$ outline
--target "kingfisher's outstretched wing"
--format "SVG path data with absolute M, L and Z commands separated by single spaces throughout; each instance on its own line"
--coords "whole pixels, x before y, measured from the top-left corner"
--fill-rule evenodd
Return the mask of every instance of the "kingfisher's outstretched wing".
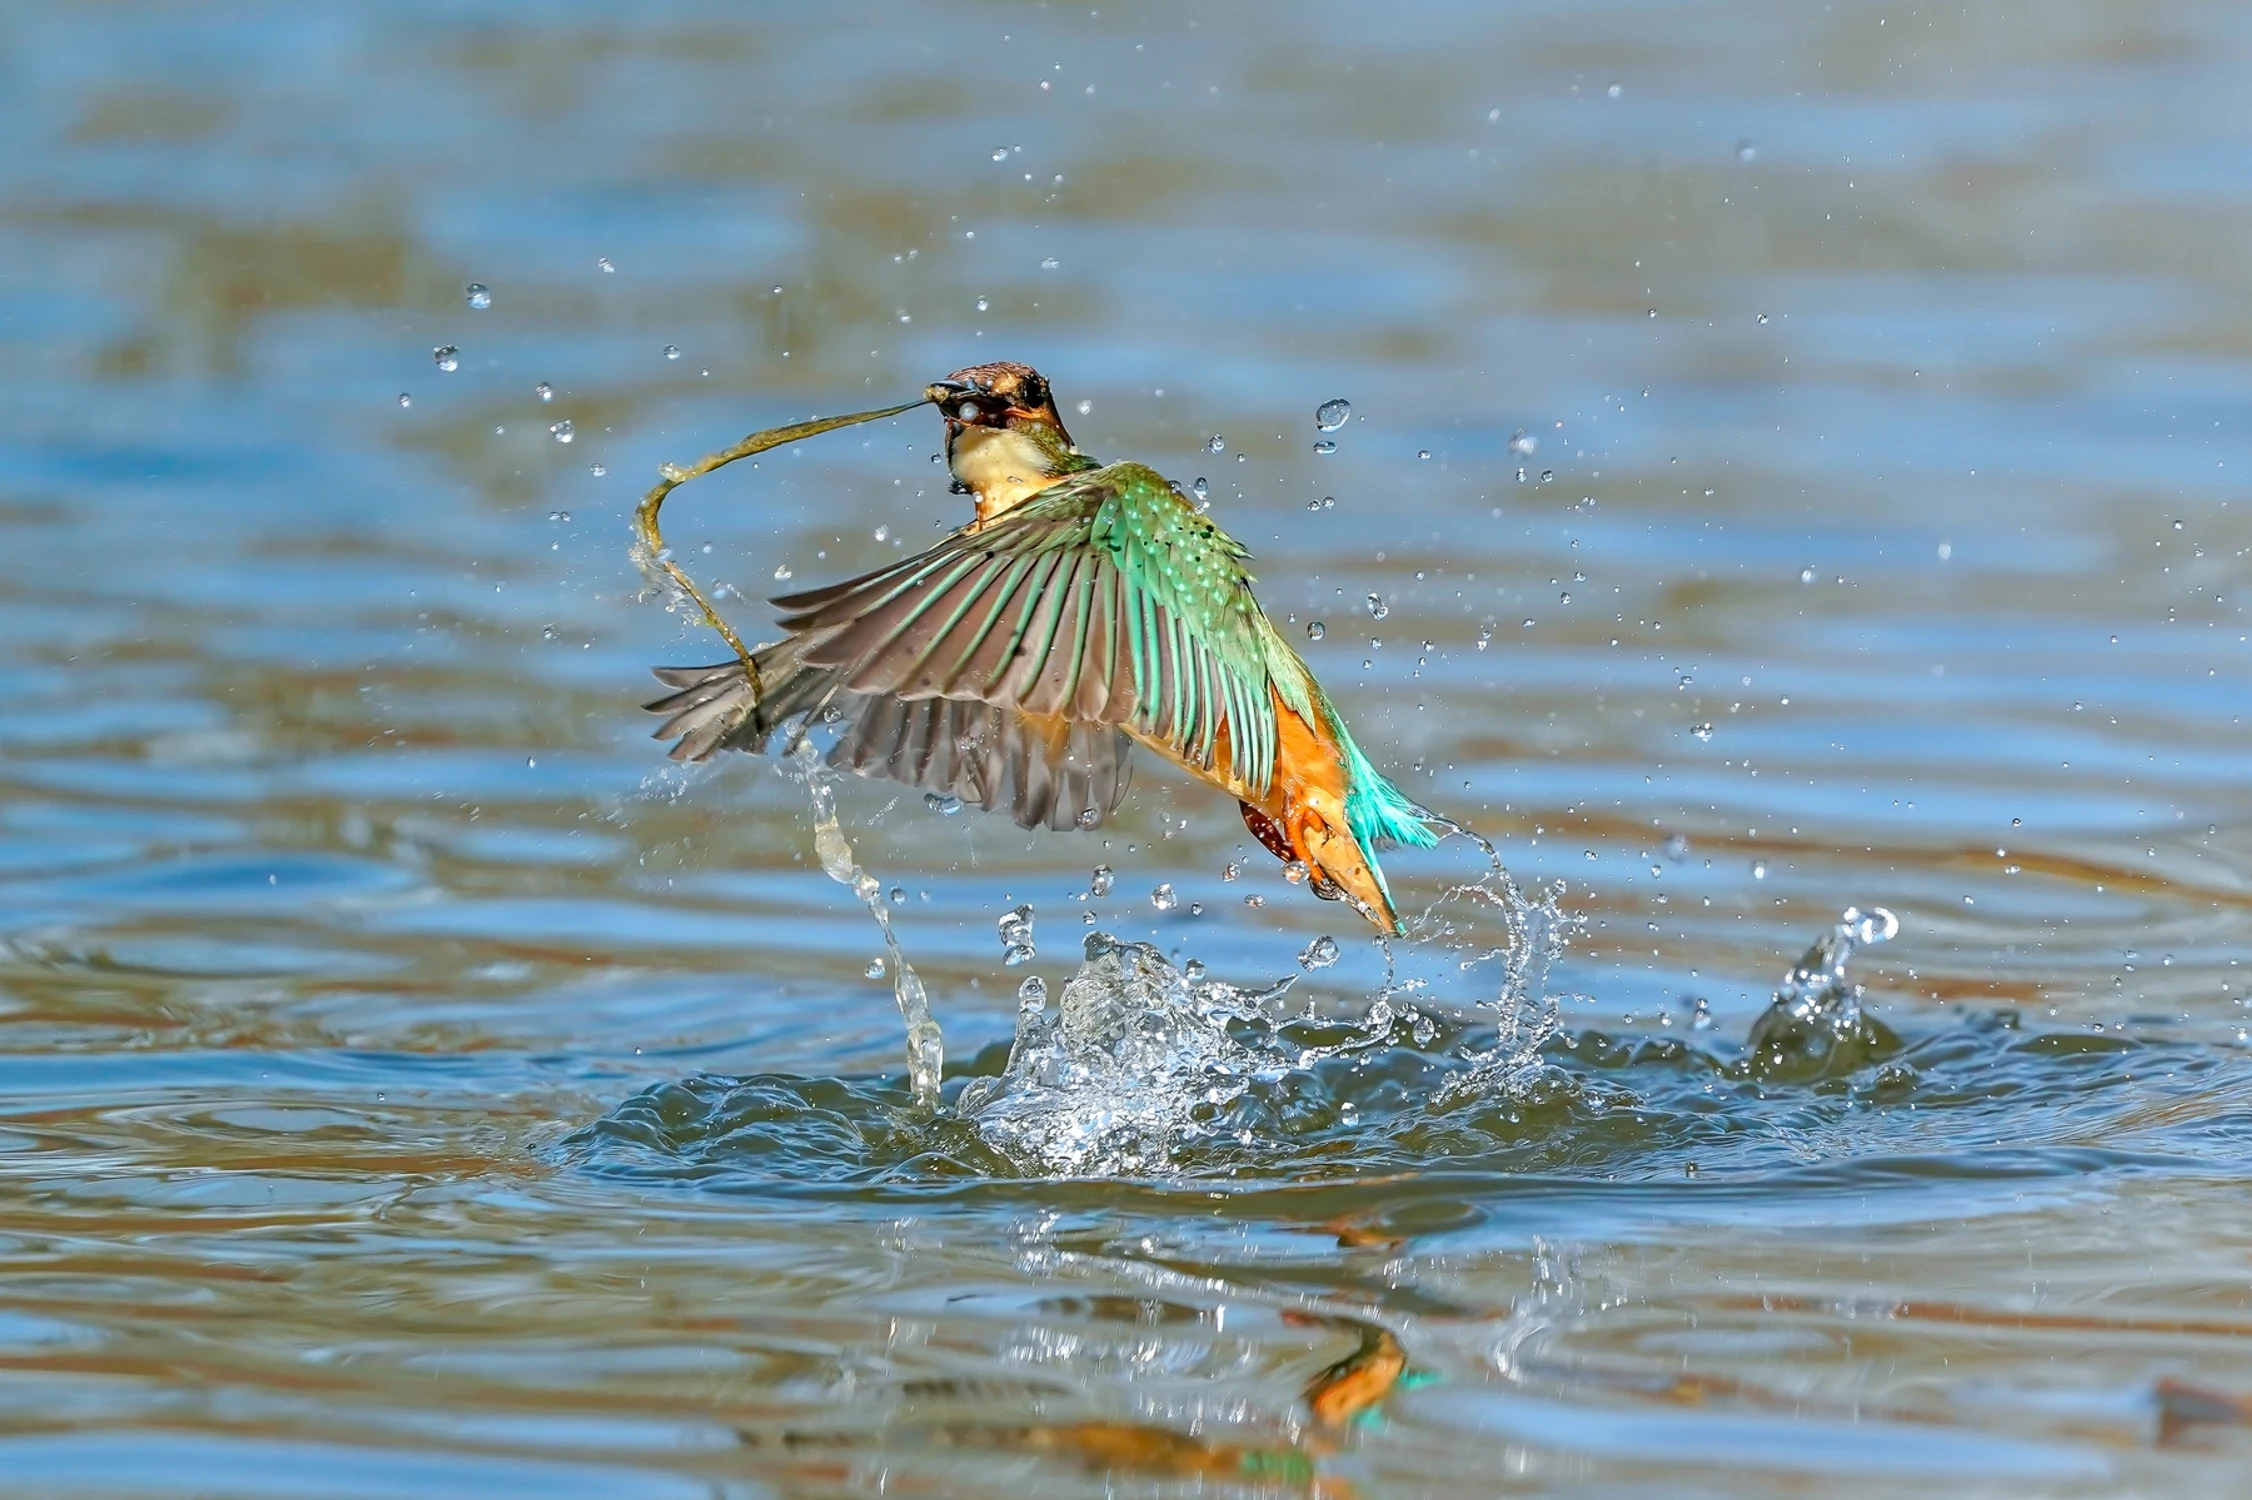
M 659 667 L 655 675 L 674 691 L 644 707 L 665 717 L 654 738 L 680 737 L 670 753 L 673 760 L 704 760 L 721 748 L 763 753 L 777 729 L 799 715 L 818 714 L 843 726 L 828 763 L 962 800 L 990 811 L 1006 809 L 1020 826 L 1065 830 L 1099 826 L 1123 799 L 1129 781 L 1130 738 L 1112 725 L 1031 720 L 1017 711 L 969 700 L 900 698 L 842 692 L 833 671 L 807 667 L 797 659 L 795 637 L 755 652 L 765 695 L 755 694 L 740 660 L 699 667 Z
M 775 600 L 799 663 L 833 674 L 834 691 L 875 700 L 985 703 L 1068 738 L 1071 725 L 1114 726 L 1169 749 L 1186 764 L 1263 794 L 1276 768 L 1278 686 L 1292 703 L 1306 697 L 1302 681 L 1276 683 L 1268 629 L 1251 594 L 1244 549 L 1188 504 L 1171 485 L 1145 466 L 1123 462 L 1067 479 L 975 530 L 958 531 L 924 553 L 852 580 Z

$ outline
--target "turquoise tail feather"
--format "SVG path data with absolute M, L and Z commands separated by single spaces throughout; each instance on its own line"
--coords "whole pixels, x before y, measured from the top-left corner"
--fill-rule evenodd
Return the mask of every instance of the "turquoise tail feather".
M 1426 813 L 1376 770 L 1350 737 L 1340 732 L 1348 776 L 1346 812 L 1351 834 L 1367 849 L 1379 841 L 1412 847 L 1431 847 L 1437 838 L 1422 820 Z

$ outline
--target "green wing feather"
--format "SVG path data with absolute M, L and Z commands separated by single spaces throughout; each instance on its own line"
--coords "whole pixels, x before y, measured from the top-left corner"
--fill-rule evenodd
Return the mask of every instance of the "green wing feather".
M 807 666 L 832 670 L 853 693 L 976 700 L 1032 714 L 1121 726 L 1167 744 L 1198 768 L 1212 769 L 1224 728 L 1236 776 L 1257 794 L 1272 782 L 1276 749 L 1274 639 L 1251 593 L 1246 551 L 1145 466 L 1123 462 L 1065 480 L 975 531 L 959 532 L 914 558 L 828 588 L 775 600 Z M 1300 668 L 1283 676 L 1286 702 L 1306 696 Z

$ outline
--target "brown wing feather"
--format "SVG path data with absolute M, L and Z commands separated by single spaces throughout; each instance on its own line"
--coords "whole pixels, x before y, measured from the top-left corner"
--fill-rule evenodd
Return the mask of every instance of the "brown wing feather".
M 838 700 L 848 726 L 829 755 L 830 763 L 978 805 L 991 812 L 1005 806 L 1019 826 L 1067 830 L 1098 826 L 1115 810 L 1126 791 L 1131 740 L 1116 727 L 1032 719 L 1015 711 L 968 700 L 849 695 Z

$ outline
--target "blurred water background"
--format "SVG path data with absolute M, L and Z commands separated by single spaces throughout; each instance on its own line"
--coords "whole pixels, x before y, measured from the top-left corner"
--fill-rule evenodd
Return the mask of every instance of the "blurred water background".
M 2252 1093 L 2245 402 L 2252 396 L 2252 12 L 2212 0 L 1604 4 L 299 4 L 0 6 L 0 1371 L 0 1491 L 130 1495 L 2230 1493 L 2252 1454 Z M 977 1126 L 913 1111 L 876 930 L 812 859 L 805 792 L 754 761 L 683 773 L 647 737 L 648 666 L 720 657 L 628 563 L 628 513 L 655 470 L 776 422 L 902 400 L 954 367 L 995 357 L 1042 367 L 1084 447 L 1199 481 L 1369 750 L 1414 796 L 1477 825 L 1570 937 L 1540 1051 L 1492 1067 L 1497 977 L 1433 943 L 1401 952 L 1396 995 L 1358 919 L 1289 886 L 1221 798 L 1144 763 L 1112 828 L 1040 836 L 855 782 L 840 806 L 948 1032 L 950 1099 L 996 1090 L 1027 974 L 1061 994 L 1090 931 L 1134 942 L 1154 995 L 1191 962 L 1245 990 L 1298 974 L 1270 1020 L 1207 1002 L 1198 1033 L 1240 1067 L 1195 1131 L 1122 1153 Z M 964 520 L 919 412 L 766 456 L 679 493 L 667 536 L 754 636 L 765 596 L 865 569 Z M 1785 970 L 1852 905 L 1896 913 L 1898 937 L 1851 959 L 1867 1018 L 1808 1051 L 1748 1045 Z M 1414 908 L 1483 867 L 1454 842 L 1387 863 Z M 1006 966 L 996 922 L 1031 905 L 1038 955 Z

